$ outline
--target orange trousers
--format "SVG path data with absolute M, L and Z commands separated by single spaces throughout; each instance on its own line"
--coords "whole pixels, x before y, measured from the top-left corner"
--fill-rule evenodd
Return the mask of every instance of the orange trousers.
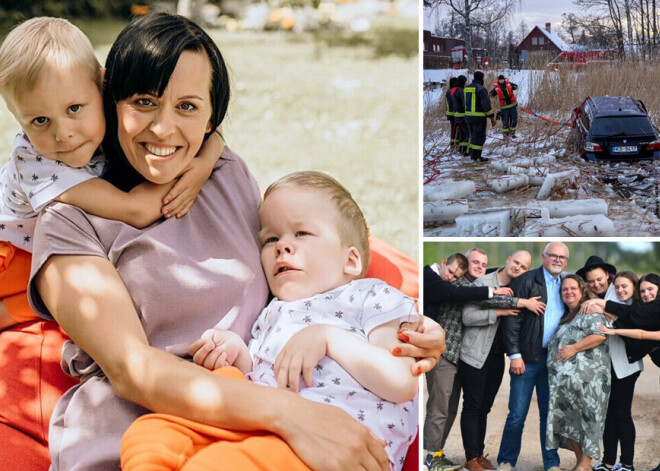
M 4 471 L 46 471 L 50 464 L 47 439 L 50 416 L 59 397 L 77 381 L 65 375 L 60 366 L 61 347 L 67 337 L 55 322 L 39 320 L 28 304 L 26 290 L 30 272 L 31 254 L 4 242 L 0 242 L 0 299 L 5 305 L 11 317 L 19 323 L 0 332 L 0 444 L 0 462 Z
M 148 414 L 136 420 L 129 428 L 122 439 L 121 448 L 121 466 L 123 471 L 163 471 L 167 470 L 196 471 L 282 471 L 311 471 L 308 467 L 300 460 L 286 442 L 276 435 L 265 432 L 244 432 L 225 429 L 165 414 Z M 242 373 L 234 367 L 219 368 L 215 373 L 234 379 L 245 379 Z
M 31 308 L 28 302 L 26 293 L 28 284 L 31 266 L 31 254 L 16 247 L 4 241 L 0 241 L 0 298 L 4 303 L 10 316 L 18 322 L 24 322 L 38 319 L 38 317 Z

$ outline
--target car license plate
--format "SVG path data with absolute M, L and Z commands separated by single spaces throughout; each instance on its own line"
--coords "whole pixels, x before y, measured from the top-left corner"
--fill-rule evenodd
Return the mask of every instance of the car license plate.
M 637 146 L 615 146 L 617 147 L 613 147 L 613 152 L 618 153 L 626 153 L 635 152 L 639 151 Z

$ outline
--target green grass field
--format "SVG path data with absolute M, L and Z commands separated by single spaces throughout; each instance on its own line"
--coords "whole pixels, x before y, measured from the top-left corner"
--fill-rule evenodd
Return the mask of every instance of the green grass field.
M 373 234 L 390 243 L 416 260 L 418 252 L 418 200 L 419 196 L 418 121 L 418 63 L 416 33 L 417 21 L 388 19 L 359 41 L 329 41 L 326 35 L 294 36 L 282 33 L 210 31 L 229 65 L 233 84 L 233 93 L 228 116 L 223 124 L 228 145 L 244 158 L 263 189 L 274 180 L 292 171 L 313 169 L 329 172 L 348 188 L 363 209 Z M 102 63 L 121 24 L 87 22 L 79 24 L 91 37 Z M 18 126 L 3 104 L 0 113 L 0 162 L 5 162 Z M 406 55 L 404 51 L 412 48 L 414 53 Z

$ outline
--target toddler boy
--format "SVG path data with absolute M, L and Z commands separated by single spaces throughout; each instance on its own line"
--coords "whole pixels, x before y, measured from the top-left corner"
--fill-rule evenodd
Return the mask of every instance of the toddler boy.
M 366 271 L 369 255 L 367 226 L 363 214 L 347 190 L 331 177 L 318 172 L 298 172 L 282 178 L 267 189 L 260 209 L 262 250 L 262 263 L 270 289 L 275 297 L 256 319 L 248 348 L 239 336 L 218 326 L 205 332 L 188 350 L 196 363 L 210 369 L 234 364 L 252 381 L 274 387 L 286 387 L 311 400 L 338 406 L 368 427 L 387 444 L 386 450 L 393 470 L 401 470 L 408 447 L 416 435 L 418 378 L 411 374 L 413 359 L 391 356 L 390 351 L 398 344 L 397 333 L 400 324 L 415 314 L 413 300 L 379 280 L 361 278 Z M 254 439 L 254 434 L 242 434 L 162 414 L 150 414 L 139 419 L 129 428 L 122 442 L 122 469 L 130 471 L 157 457 L 164 469 L 178 469 L 185 461 L 192 468 L 201 454 L 196 440 L 210 444 L 204 447 L 204 459 L 219 463 L 217 469 L 270 469 L 304 470 L 308 469 L 280 438 L 272 435 L 261 437 L 267 445 L 253 443 L 249 461 L 254 467 L 245 468 L 245 463 L 231 460 L 246 456 L 246 438 Z M 273 463 L 273 453 L 263 454 L 263 447 L 277 447 L 273 442 L 279 443 L 278 464 Z M 154 452 L 164 447 L 161 432 L 168 429 L 167 452 Z M 172 445 L 179 440 L 171 438 L 175 429 L 181 443 L 192 443 L 191 448 Z M 164 462 L 166 456 L 171 457 L 170 468 Z M 235 447 L 229 447 L 227 441 L 235 442 Z

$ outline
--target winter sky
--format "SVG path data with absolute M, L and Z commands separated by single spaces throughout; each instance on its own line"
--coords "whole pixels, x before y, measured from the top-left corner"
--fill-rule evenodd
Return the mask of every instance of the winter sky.
M 531 28 L 535 25 L 544 26 L 546 22 L 552 23 L 552 30 L 555 31 L 560 27 L 563 13 L 576 13 L 580 10 L 573 4 L 573 0 L 523 0 L 522 6 L 514 14 L 509 23 L 513 29 L 523 21 Z M 425 29 L 433 29 L 433 25 L 437 16 L 434 12 L 430 14 L 426 10 L 424 19 L 425 23 Z

